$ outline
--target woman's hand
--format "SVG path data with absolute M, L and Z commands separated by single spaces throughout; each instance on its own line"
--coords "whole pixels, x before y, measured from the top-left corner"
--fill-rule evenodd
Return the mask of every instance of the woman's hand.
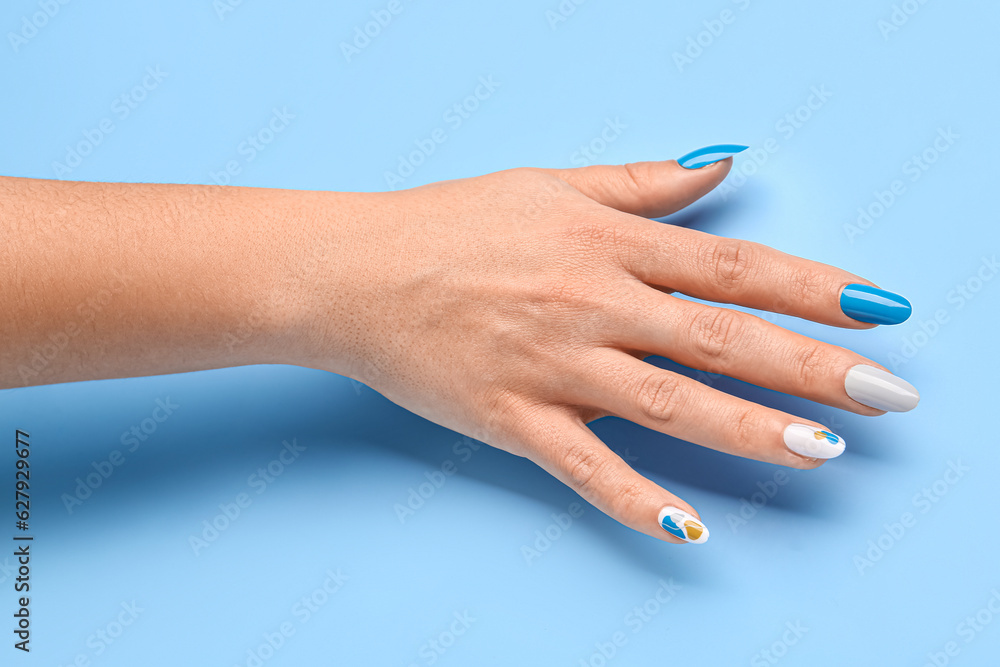
M 793 467 L 811 468 L 844 451 L 844 441 L 819 424 L 745 401 L 642 361 L 649 354 L 867 415 L 914 408 L 919 398 L 913 387 L 854 352 L 806 338 L 742 312 L 707 306 L 670 293 L 794 315 L 835 326 L 859 328 L 906 319 L 908 302 L 840 269 L 796 258 L 755 243 L 726 239 L 649 220 L 679 210 L 719 185 L 732 164 L 728 158 L 693 170 L 668 162 L 557 171 L 520 169 L 392 193 L 365 194 L 206 186 L 67 182 L 0 177 L 0 310 L 0 387 L 190 371 L 256 363 L 293 363 L 356 377 L 417 414 L 538 463 L 602 510 L 628 526 L 664 540 L 702 542 L 708 534 L 689 505 L 635 472 L 584 425 L 612 414 L 713 449 Z M 701 155 L 684 166 L 701 166 L 710 158 Z
M 687 170 L 674 161 L 564 170 L 519 169 L 392 193 L 339 195 L 333 225 L 321 214 L 295 235 L 296 257 L 314 256 L 310 270 L 294 270 L 283 318 L 294 344 L 277 359 L 351 375 L 401 405 L 436 422 L 536 462 L 622 524 L 666 541 L 703 542 L 709 535 L 690 505 L 634 471 L 587 428 L 587 422 L 610 414 L 719 451 L 796 468 L 814 468 L 843 451 L 844 441 L 820 424 L 749 402 L 642 361 L 649 354 L 865 415 L 913 409 L 919 398 L 913 387 L 857 353 L 796 334 L 751 315 L 677 297 L 671 293 L 798 316 L 837 327 L 862 328 L 901 321 L 909 314 L 909 303 L 844 270 L 781 253 L 763 245 L 719 237 L 650 220 L 680 210 L 718 186 L 732 166 L 730 158 L 699 169 Z

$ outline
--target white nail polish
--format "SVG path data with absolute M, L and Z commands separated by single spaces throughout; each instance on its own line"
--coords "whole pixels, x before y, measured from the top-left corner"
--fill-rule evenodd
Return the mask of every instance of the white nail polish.
M 662 528 L 672 535 L 693 544 L 701 544 L 707 541 L 709 534 L 708 529 L 697 519 L 688 512 L 673 506 L 667 506 L 660 510 L 658 520 Z
M 791 424 L 783 431 L 783 439 L 786 446 L 792 451 L 807 458 L 830 459 L 841 455 L 845 450 L 846 443 L 843 439 L 829 431 L 803 424 Z
M 909 383 L 881 369 L 865 365 L 857 365 L 850 369 L 845 379 L 845 389 L 848 395 L 857 402 L 881 410 L 896 412 L 905 412 L 915 408 L 920 399 L 919 392 Z

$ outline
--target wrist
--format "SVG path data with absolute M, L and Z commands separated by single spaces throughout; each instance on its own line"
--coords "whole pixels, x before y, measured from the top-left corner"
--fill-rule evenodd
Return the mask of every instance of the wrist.
M 268 276 L 258 282 L 256 298 L 248 313 L 246 331 L 261 331 L 261 363 L 282 363 L 317 368 L 355 377 L 363 353 L 359 344 L 360 311 L 365 310 L 365 291 L 378 279 L 373 275 L 378 263 L 373 261 L 377 244 L 374 240 L 377 195 L 362 193 L 275 190 L 266 211 L 265 240 L 261 245 Z

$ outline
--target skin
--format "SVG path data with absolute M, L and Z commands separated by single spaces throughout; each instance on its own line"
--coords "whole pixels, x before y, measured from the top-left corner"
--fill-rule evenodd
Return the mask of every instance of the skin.
M 680 542 L 657 524 L 658 510 L 670 504 L 698 516 L 691 506 L 633 470 L 591 432 L 586 423 L 611 414 L 715 450 L 795 468 L 814 468 L 824 463 L 787 450 L 781 435 L 788 424 L 815 422 L 743 400 L 642 361 L 651 354 L 864 415 L 883 414 L 846 396 L 843 378 L 854 364 L 879 365 L 849 350 L 813 340 L 739 311 L 696 303 L 673 294 L 785 313 L 841 328 L 871 328 L 841 313 L 839 294 L 848 283 L 872 283 L 840 269 L 789 255 L 759 244 L 719 237 L 650 220 L 680 210 L 718 186 L 732 166 L 729 159 L 698 170 L 685 170 L 672 161 L 564 170 L 518 169 L 391 193 L 346 193 L 208 186 L 64 182 L 0 177 L 0 309 L 0 387 L 182 372 L 250 364 L 294 364 L 351 376 L 428 419 L 533 461 L 619 522 L 666 542 Z

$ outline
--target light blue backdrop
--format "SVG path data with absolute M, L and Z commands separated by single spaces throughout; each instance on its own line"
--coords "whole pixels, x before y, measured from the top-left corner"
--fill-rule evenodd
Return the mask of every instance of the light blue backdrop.
M 997 4 L 964 0 L 630 2 L 534 0 L 452 3 L 218 1 L 118 3 L 9 0 L 0 14 L 2 174 L 107 181 L 208 182 L 305 189 L 382 190 L 526 165 L 555 166 L 672 158 L 712 142 L 749 143 L 725 189 L 706 198 L 684 220 L 714 233 L 749 238 L 856 272 L 912 299 L 915 315 L 904 325 L 850 333 L 777 317 L 792 328 L 872 356 L 921 388 L 924 400 L 914 413 L 869 419 L 708 376 L 713 385 L 822 421 L 846 437 L 850 451 L 816 472 L 789 471 L 710 452 L 614 419 L 594 428 L 633 465 L 697 506 L 713 533 L 705 547 L 672 547 L 625 529 L 590 507 L 569 513 L 579 498 L 528 462 L 466 441 L 395 406 L 364 386 L 320 372 L 279 366 L 0 391 L 2 541 L 12 536 L 13 429 L 29 430 L 32 444 L 33 634 L 30 657 L 12 649 L 13 556 L 0 557 L 3 664 L 62 665 L 705 665 L 991 664 L 1000 651 L 996 404 L 1000 226 L 996 204 Z M 429 155 L 411 154 L 432 135 L 443 139 Z M 420 506 L 401 520 L 396 505 Z M 457 473 L 436 474 L 450 460 Z

